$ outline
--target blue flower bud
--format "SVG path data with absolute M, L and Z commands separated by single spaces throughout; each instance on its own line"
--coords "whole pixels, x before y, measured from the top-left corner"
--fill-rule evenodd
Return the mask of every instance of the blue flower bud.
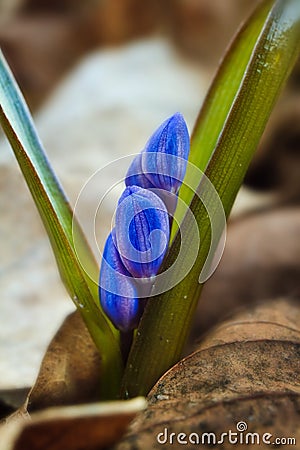
M 168 213 L 165 205 L 161 199 L 153 192 L 136 186 L 130 186 L 125 189 L 119 201 L 116 213 L 116 241 L 118 250 L 121 258 L 125 266 L 132 276 L 138 278 L 150 278 L 156 275 L 162 262 L 168 246 L 169 238 L 169 224 Z
M 149 188 L 154 187 L 160 189 L 166 190 L 175 194 L 177 193 L 183 181 L 185 175 L 190 146 L 189 133 L 184 118 L 180 113 L 176 113 L 165 121 L 162 124 L 149 139 L 143 151 L 135 157 L 127 173 L 125 181 L 127 186 L 136 185 L 145 188 Z
M 190 144 L 188 130 L 183 117 L 180 113 L 176 113 L 168 119 L 156 130 L 147 143 L 144 151 L 141 155 L 141 167 L 150 182 L 157 187 L 175 193 L 177 193 L 183 181 L 186 170 Z
M 124 266 L 121 260 L 117 249 L 114 243 L 115 240 L 114 235 L 115 231 L 113 230 L 108 237 L 104 249 L 100 272 L 99 287 L 99 293 L 101 306 L 116 328 L 124 332 L 137 328 L 143 309 L 144 304 L 143 300 L 138 299 L 136 283 Z

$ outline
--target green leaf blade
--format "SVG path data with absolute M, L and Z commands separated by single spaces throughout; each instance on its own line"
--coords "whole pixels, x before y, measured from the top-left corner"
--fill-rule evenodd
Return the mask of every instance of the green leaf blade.
M 102 358 L 102 381 L 106 391 L 102 395 L 107 398 L 117 397 L 119 388 L 122 369 L 122 363 L 119 345 L 119 338 L 118 333 L 97 305 L 97 285 L 93 280 L 98 278 L 98 266 L 72 211 L 68 201 L 48 161 L 34 126 L 28 109 L 1 52 L 0 54 L 0 121 L 10 143 L 41 217 L 53 249 L 61 277 L 72 299 L 77 307 L 89 329 Z M 76 234 L 76 245 L 81 247 L 80 254 L 85 260 L 84 267 L 88 267 L 89 275 L 85 272 L 77 257 L 74 241 L 74 234 Z
M 262 5 L 261 11 L 249 25 L 243 27 L 240 31 L 240 35 L 239 39 L 233 42 L 229 53 L 221 66 L 211 87 L 207 95 L 203 106 L 197 119 L 193 132 L 191 142 L 191 154 L 190 161 L 196 165 L 204 172 L 214 149 L 226 118 L 231 108 L 237 92 L 241 83 L 254 46 L 258 38 L 269 11 L 273 0 L 270 0 Z M 235 67 L 234 72 L 231 67 Z M 201 152 L 197 151 L 201 147 Z

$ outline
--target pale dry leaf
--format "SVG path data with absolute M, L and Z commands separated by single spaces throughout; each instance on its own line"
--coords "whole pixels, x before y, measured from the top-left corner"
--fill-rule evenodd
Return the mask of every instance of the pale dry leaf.
M 144 398 L 137 398 L 132 400 L 90 404 L 67 407 L 61 407 L 51 408 L 32 414 L 30 421 L 16 421 L 3 426 L 1 430 L 0 450 L 100 450 L 106 448 L 119 440 L 136 414 L 146 407 Z

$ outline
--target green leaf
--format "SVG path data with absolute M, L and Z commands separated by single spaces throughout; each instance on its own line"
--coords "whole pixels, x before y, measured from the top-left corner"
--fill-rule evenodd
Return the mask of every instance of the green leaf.
M 300 0 L 265 0 L 241 30 L 228 52 L 214 80 L 196 124 L 192 140 L 192 151 L 191 160 L 199 169 L 203 169 L 215 188 L 222 202 L 226 216 L 228 216 L 247 169 L 276 100 L 299 54 L 300 46 Z M 139 328 L 135 342 L 130 354 L 123 381 L 123 395 L 131 397 L 140 394 L 145 395 L 162 374 L 179 359 L 188 334 L 202 286 L 198 280 L 209 250 L 211 238 L 210 219 L 201 200 L 195 195 L 191 201 L 190 208 L 197 222 L 201 238 L 201 244 L 196 261 L 186 277 L 174 287 L 149 300 Z M 186 215 L 181 225 L 181 234 L 187 238 L 189 245 L 184 248 L 180 265 L 184 266 L 195 243 L 195 237 L 191 232 L 192 220 L 190 215 Z M 216 206 L 210 192 L 203 191 L 204 181 L 199 175 L 196 181 L 193 170 L 187 177 L 188 183 L 194 185 L 199 183 L 198 191 L 215 212 Z M 177 232 L 164 264 L 162 271 L 170 267 L 175 259 L 180 247 L 180 236 Z M 180 278 L 181 266 L 172 273 L 174 284 Z M 180 196 L 186 200 L 190 199 L 191 191 L 185 190 Z
M 5 61 L 4 56 L 0 52 L 0 117 L 1 123 L 14 152 L 41 217 L 50 240 L 60 273 L 62 279 L 70 295 L 81 314 L 93 338 L 102 358 L 102 367 L 101 382 L 105 391 L 103 395 L 107 397 L 116 397 L 119 387 L 122 369 L 122 365 L 117 332 L 107 319 L 98 305 L 96 283 L 92 281 L 98 278 L 98 267 L 81 229 L 75 218 L 68 201 L 50 166 L 34 127 L 33 122 L 25 102 Z M 76 249 L 80 248 L 80 255 L 84 260 L 84 267 L 88 268 L 91 278 L 83 269 L 77 255 L 74 244 L 74 236 L 76 236 Z M 44 289 L 50 289 L 46 285 Z

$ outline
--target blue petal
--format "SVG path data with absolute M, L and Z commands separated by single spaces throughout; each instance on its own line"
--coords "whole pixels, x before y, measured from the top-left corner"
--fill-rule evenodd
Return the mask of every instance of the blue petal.
M 169 238 L 169 224 L 168 213 L 165 205 L 161 199 L 153 192 L 136 186 L 130 186 L 125 189 L 119 201 L 116 213 L 116 237 L 117 247 L 121 258 L 125 266 L 132 276 L 139 278 L 150 278 L 156 275 L 162 262 L 168 246 Z
M 104 249 L 100 272 L 99 287 L 99 293 L 101 306 L 116 328 L 125 332 L 137 327 L 143 310 L 144 301 L 138 299 L 137 288 L 134 280 L 124 266 L 114 243 L 114 230 L 108 237 Z
M 167 190 L 174 193 L 177 193 L 183 181 L 186 170 L 188 155 L 189 155 L 190 143 L 188 131 L 184 118 L 180 113 L 176 113 L 165 121 L 155 132 L 148 141 L 144 150 L 140 155 L 142 172 L 144 173 L 151 184 L 158 188 Z
M 155 187 L 153 185 L 146 176 L 143 172 L 141 166 L 141 154 L 138 154 L 133 160 L 128 170 L 126 175 L 125 182 L 126 186 L 133 186 L 133 185 L 141 187 L 146 189 Z
M 164 203 L 170 215 L 173 216 L 176 208 L 177 202 L 177 195 L 165 189 L 158 188 L 153 185 L 142 171 L 141 167 L 142 157 L 141 153 L 135 157 L 130 166 L 126 174 L 125 183 L 127 187 L 132 186 L 137 186 L 141 187 L 145 189 L 151 189 L 154 193 L 158 195 Z M 151 157 L 152 154 L 146 154 Z

